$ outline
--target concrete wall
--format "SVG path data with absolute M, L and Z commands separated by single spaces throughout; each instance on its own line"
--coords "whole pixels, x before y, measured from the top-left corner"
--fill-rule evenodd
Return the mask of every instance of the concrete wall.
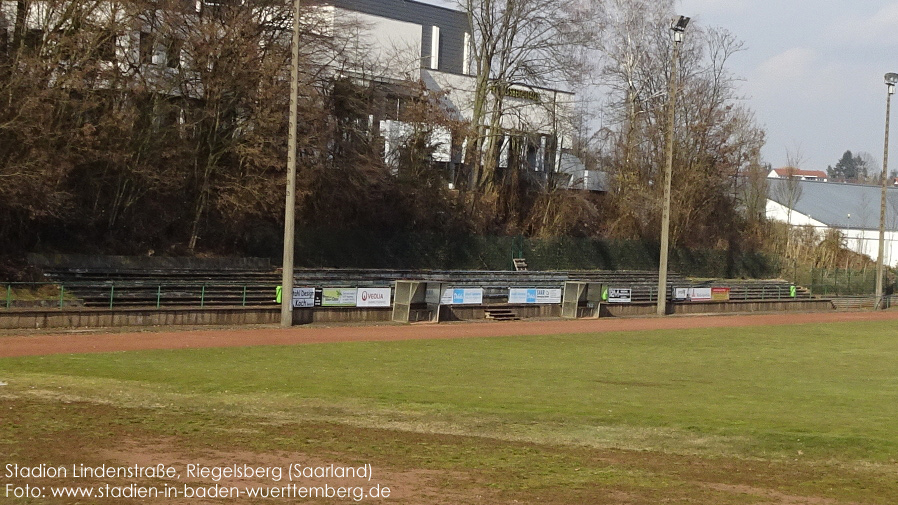
M 527 304 L 517 305 L 501 304 L 503 305 L 483 306 L 448 305 L 440 307 L 440 321 L 478 320 L 485 319 L 486 310 L 493 308 L 512 309 L 519 318 L 556 317 L 560 317 L 561 313 L 561 305 L 543 305 Z
M 351 322 L 382 322 L 391 321 L 392 311 L 392 307 L 376 308 L 342 307 L 344 308 L 308 309 L 295 309 L 293 312 L 293 324 L 328 323 Z
M 432 40 L 432 27 L 439 27 L 440 31 L 438 70 L 462 74 L 464 67 L 463 61 L 465 33 L 469 31 L 467 17 L 463 12 L 456 10 L 409 0 L 331 0 L 330 3 L 339 8 L 357 12 L 396 20 L 421 26 L 417 34 L 420 38 L 421 58 L 424 65 L 429 68 Z
M 666 304 L 668 314 L 706 314 L 729 313 L 778 312 L 803 312 L 835 310 L 832 301 L 827 299 L 792 299 L 788 300 L 746 301 L 671 303 Z M 619 304 L 603 303 L 601 307 L 601 317 L 617 317 L 655 315 L 657 305 L 653 302 L 643 302 L 641 303 Z
M 402 80 L 415 80 L 419 74 L 422 63 L 422 26 L 416 24 L 383 17 L 337 9 L 334 14 L 344 20 L 353 20 L 359 25 L 352 41 L 357 45 L 353 49 L 360 54 L 365 54 L 364 67 L 357 70 L 379 76 Z
M 280 309 L 231 307 L 207 308 L 202 309 L 198 308 L 150 308 L 142 309 L 122 308 L 113 310 L 90 308 L 58 310 L 42 309 L 22 309 L 0 310 L 0 329 L 98 327 L 205 325 L 240 325 L 277 323 L 280 317 Z
M 0 329 L 102 327 L 177 326 L 275 324 L 280 321 L 280 308 L 223 307 L 197 308 L 119 308 L 114 310 L 91 308 L 68 308 L 64 310 L 43 308 L 0 310 Z M 668 304 L 669 314 L 749 313 L 754 312 L 823 311 L 835 309 L 831 300 L 800 299 L 773 301 L 739 301 Z M 386 322 L 391 320 L 392 307 L 378 308 L 348 308 L 298 309 L 294 311 L 294 324 L 357 322 Z M 560 317 L 561 305 L 512 305 L 503 304 L 480 306 L 441 306 L 440 321 L 485 320 L 485 311 L 490 308 L 511 308 L 521 318 L 545 318 Z M 655 313 L 655 303 L 608 304 L 601 304 L 601 317 L 650 316 Z M 413 309 L 412 321 L 430 320 L 430 314 L 425 309 Z

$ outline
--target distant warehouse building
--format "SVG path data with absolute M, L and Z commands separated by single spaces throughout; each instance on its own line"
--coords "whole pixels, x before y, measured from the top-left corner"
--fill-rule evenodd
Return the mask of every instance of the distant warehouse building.
M 789 223 L 798 226 L 814 226 L 822 234 L 828 229 L 839 230 L 846 238 L 848 249 L 866 255 L 875 260 L 878 255 L 878 236 L 880 216 L 881 186 L 833 183 L 804 180 L 769 178 L 768 183 L 768 194 L 766 213 L 768 219 Z M 895 266 L 898 261 L 898 188 L 889 187 L 887 191 L 885 249 L 885 265 Z
M 779 179 L 784 179 L 795 178 L 804 181 L 817 181 L 828 182 L 828 176 L 826 172 L 817 170 L 804 170 L 792 167 L 783 167 L 785 168 L 775 169 L 768 174 L 768 178 Z

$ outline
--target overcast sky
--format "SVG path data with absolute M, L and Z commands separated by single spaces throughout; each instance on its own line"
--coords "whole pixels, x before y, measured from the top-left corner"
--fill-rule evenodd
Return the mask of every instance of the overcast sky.
M 800 168 L 825 170 L 828 165 L 835 165 L 845 151 L 868 152 L 881 164 L 883 151 L 886 93 L 883 77 L 886 72 L 898 72 L 898 1 L 876 0 L 680 0 L 679 12 L 706 26 L 724 27 L 745 42 L 745 50 L 731 59 L 731 69 L 742 78 L 741 92 L 768 135 L 763 157 L 776 168 L 786 165 L 787 152 L 800 153 L 804 159 Z M 898 151 L 893 151 L 891 169 L 898 169 Z M 428 3 L 447 4 L 440 0 L 422 0 Z M 898 121 L 894 121 L 894 136 L 898 135 Z
M 883 151 L 886 93 L 883 77 L 886 72 L 898 72 L 898 1 L 845 0 L 680 0 L 680 14 L 692 17 L 702 25 L 725 27 L 745 42 L 746 50 L 733 58 L 732 69 L 745 79 L 741 90 L 768 134 L 764 157 L 776 167 L 785 165 L 787 151 L 801 151 L 806 159 L 801 168 L 826 170 L 827 165 L 834 165 L 845 151 L 869 152 L 881 163 Z M 898 152 L 894 152 L 890 169 L 898 169 Z

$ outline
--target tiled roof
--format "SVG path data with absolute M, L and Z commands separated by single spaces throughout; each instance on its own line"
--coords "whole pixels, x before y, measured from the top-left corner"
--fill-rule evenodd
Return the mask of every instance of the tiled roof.
M 804 170 L 792 167 L 786 167 L 773 170 L 781 177 L 789 177 L 793 176 L 804 177 L 815 177 L 821 179 L 827 179 L 828 177 L 827 172 L 816 170 Z

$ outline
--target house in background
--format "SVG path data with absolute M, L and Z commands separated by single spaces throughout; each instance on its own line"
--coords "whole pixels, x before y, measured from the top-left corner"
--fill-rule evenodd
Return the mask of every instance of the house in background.
M 335 57 L 330 66 L 332 84 L 352 93 L 361 88 L 374 89 L 371 100 L 345 101 L 360 106 L 350 111 L 353 126 L 359 124 L 363 139 L 389 163 L 397 163 L 399 148 L 422 130 L 429 130 L 429 161 L 444 169 L 450 183 L 464 157 L 465 135 L 443 124 L 424 128 L 406 113 L 407 105 L 419 99 L 422 88 L 439 95 L 454 122 L 471 121 L 476 78 L 473 74 L 472 36 L 465 12 L 411 0 L 322 0 L 308 10 L 319 37 L 349 33 L 352 54 L 363 56 L 342 61 Z M 545 183 L 558 182 L 557 187 L 595 191 L 603 186 L 604 173 L 587 170 L 572 153 L 574 94 L 565 90 L 544 88 L 525 82 L 510 83 L 503 91 L 505 108 L 499 123 L 502 130 L 491 134 L 500 139 L 497 164 L 499 169 L 524 171 L 528 179 Z M 107 67 L 123 74 L 139 73 L 159 96 L 175 99 L 185 94 L 196 100 L 196 87 L 181 91 L 171 86 L 166 78 L 186 73 L 188 53 L 182 49 L 182 41 L 155 33 L 156 26 L 149 22 L 165 12 L 151 7 L 144 22 L 112 28 L 105 42 L 109 49 L 102 52 Z M 40 0 L 29 3 L 28 14 L 23 20 L 28 41 L 36 44 L 49 36 L 40 29 L 53 16 Z M 19 19 L 20 2 L 0 0 L 0 48 L 7 46 L 13 32 L 12 21 Z M 211 0 L 195 0 L 177 16 L 191 19 L 214 15 L 223 3 Z M 103 26 L 114 10 L 100 8 L 96 25 Z M 184 111 L 177 109 L 165 123 L 185 121 Z M 281 18 L 273 29 L 289 34 Z M 251 4 L 239 3 L 240 8 L 257 9 Z M 171 100 L 173 110 L 178 108 L 177 100 Z M 321 54 L 328 62 L 333 54 Z
M 454 119 L 464 121 L 472 120 L 475 79 L 472 57 L 472 36 L 465 12 L 409 0 L 328 0 L 330 15 L 354 18 L 359 26 L 358 40 L 369 52 L 365 78 L 388 82 L 420 82 L 430 91 L 441 95 L 445 106 Z M 497 168 L 526 171 L 529 178 L 543 182 L 556 181 L 562 188 L 602 191 L 606 174 L 589 170 L 571 153 L 573 130 L 571 119 L 576 96 L 569 91 L 540 87 L 524 82 L 512 84 L 505 92 L 505 109 L 501 121 L 501 144 Z M 443 166 L 451 180 L 463 158 L 464 138 L 460 133 L 441 127 L 434 129 L 430 140 L 433 146 L 432 162 Z M 415 129 L 398 114 L 372 114 L 369 121 L 383 140 L 385 159 L 395 158 L 394 152 Z M 393 109 L 402 110 L 402 97 L 397 95 Z
M 878 256 L 881 186 L 850 184 L 831 184 L 818 181 L 775 179 L 769 179 L 768 184 L 768 194 L 766 213 L 768 219 L 784 222 L 797 226 L 810 226 L 816 229 L 821 239 L 827 229 L 837 230 L 844 235 L 846 248 L 875 260 Z M 898 188 L 888 187 L 887 193 L 884 264 L 894 266 L 898 263 Z
M 775 169 L 768 174 L 768 178 L 777 179 L 783 179 L 796 178 L 803 181 L 813 181 L 828 182 L 828 175 L 826 172 L 817 170 L 804 170 L 793 167 L 783 167 L 785 168 Z

